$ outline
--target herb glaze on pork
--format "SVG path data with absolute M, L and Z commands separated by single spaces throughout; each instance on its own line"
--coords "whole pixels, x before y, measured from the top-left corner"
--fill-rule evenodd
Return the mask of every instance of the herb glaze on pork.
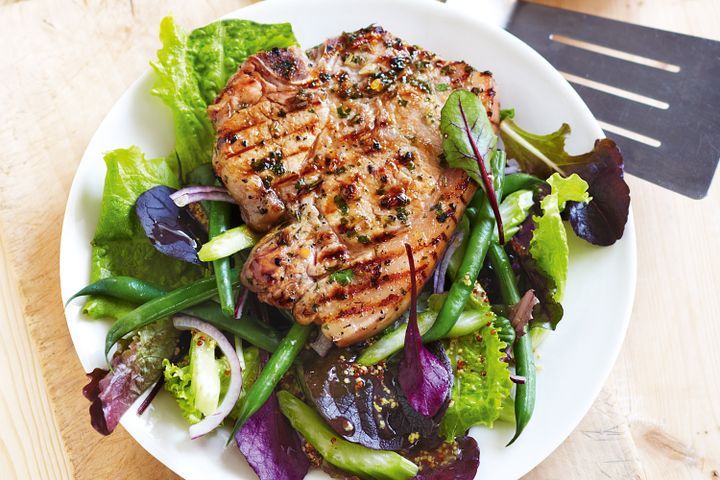
M 376 25 L 326 41 L 305 54 L 296 48 L 263 52 L 249 57 L 208 110 L 218 134 L 213 167 L 239 205 L 244 220 L 253 229 L 267 234 L 252 250 L 241 274 L 242 282 L 264 302 L 292 311 L 297 322 L 321 324 L 323 333 L 341 347 L 370 337 L 393 321 L 409 307 L 409 268 L 403 243 L 412 245 L 420 286 L 429 278 L 476 186 L 463 171 L 449 168 L 443 160 L 439 126 L 441 109 L 452 90 L 462 88 L 475 92 L 485 105 L 492 123 L 497 124 L 499 112 L 491 73 L 477 71 L 464 62 L 445 60 L 428 51 L 406 43 Z

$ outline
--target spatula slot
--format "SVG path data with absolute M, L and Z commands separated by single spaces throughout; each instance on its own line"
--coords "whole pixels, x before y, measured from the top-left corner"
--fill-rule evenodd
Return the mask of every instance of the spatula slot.
M 628 129 L 599 120 L 598 123 L 603 130 L 607 132 L 610 132 L 649 146 L 654 148 L 658 148 L 663 144 L 658 140 Z
M 639 94 L 597 81 L 571 74 L 566 72 L 560 71 L 564 78 L 570 82 L 613 95 L 629 100 L 644 104 L 658 109 L 667 110 L 670 106 L 668 103 L 646 96 Z
M 607 47 L 586 41 L 573 38 L 563 35 L 553 33 L 549 35 L 550 40 L 555 42 L 612 57 L 642 65 L 674 73 L 680 72 L 681 68 L 680 66 L 645 57 L 631 53 Z

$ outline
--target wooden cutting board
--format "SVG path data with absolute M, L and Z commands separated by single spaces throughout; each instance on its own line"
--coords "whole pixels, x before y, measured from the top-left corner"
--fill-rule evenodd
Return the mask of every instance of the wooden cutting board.
M 60 229 L 69 186 L 82 153 L 100 121 L 126 87 L 144 71 L 158 46 L 157 30 L 161 17 L 172 12 L 179 24 L 190 27 L 202 25 L 251 1 L 215 0 L 188 2 L 166 0 L 104 1 L 0 0 L 0 104 L 3 116 L 0 127 L 0 323 L 0 425 L 0 478 L 175 478 L 174 474 L 146 453 L 121 427 L 110 437 L 100 437 L 89 425 L 86 402 L 79 392 L 86 381 L 67 332 L 59 293 L 58 260 Z M 671 478 L 686 478 L 684 471 L 711 473 L 718 463 L 702 452 L 719 453 L 716 447 L 699 451 L 664 432 L 654 421 L 642 423 L 641 428 L 627 422 L 631 409 L 628 363 L 644 361 L 641 355 L 623 354 L 622 364 L 579 427 L 555 453 L 526 477 L 531 479 L 602 478 L 618 479 L 645 478 L 631 428 L 642 441 L 643 455 L 658 479 L 658 472 L 682 472 Z M 665 194 L 643 183 L 631 180 L 634 198 L 648 197 L 635 211 L 651 210 L 652 198 L 666 201 Z M 610 12 L 624 18 L 633 14 L 623 1 L 605 2 L 591 0 L 574 2 L 551 1 L 597 10 L 610 3 L 618 6 Z M 639 290 L 640 313 L 650 313 L 655 292 Z M 696 407 L 712 418 L 712 403 L 696 402 Z M 718 432 L 704 430 L 708 445 L 720 439 Z M 706 258 L 710 265 L 720 267 L 716 256 Z M 690 217 L 701 226 L 702 212 Z M 641 342 L 630 330 L 634 347 Z M 707 338 L 718 338 L 716 329 Z M 720 13 L 714 9 L 716 22 L 720 20 Z M 712 6 L 714 0 L 704 0 L 704 4 Z M 654 395 L 644 391 L 646 401 Z M 711 282 L 718 277 L 698 279 Z

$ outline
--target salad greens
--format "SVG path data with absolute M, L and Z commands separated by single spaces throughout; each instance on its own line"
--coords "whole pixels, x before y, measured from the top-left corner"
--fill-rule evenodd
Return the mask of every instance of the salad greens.
M 481 168 L 483 167 L 489 170 L 490 166 L 486 162 L 478 163 L 475 152 L 475 148 L 483 159 L 489 158 L 489 153 L 496 147 L 497 137 L 485 111 L 485 107 L 475 94 L 465 90 L 457 90 L 449 96 L 441 114 L 441 131 L 444 135 L 443 142 L 443 151 L 449 166 L 462 169 L 478 184 L 486 188 Z M 464 123 L 463 119 L 467 120 L 469 124 Z
M 247 257 L 242 251 L 261 241 L 261 236 L 237 220 L 235 200 L 215 175 L 211 161 L 217 138 L 206 110 L 249 54 L 272 49 L 273 67 L 289 74 L 294 67 L 277 50 L 297 45 L 290 24 L 265 25 L 245 20 L 223 20 L 186 33 L 168 16 L 160 25 L 161 48 L 153 65 L 156 77 L 152 91 L 172 112 L 177 146 L 166 158 L 148 159 L 137 146 L 108 152 L 104 158 L 107 168 L 100 214 L 92 244 L 91 283 L 72 297 L 89 296 L 83 311 L 93 318 L 115 318 L 104 343 L 106 354 L 117 345 L 108 370 L 95 369 L 83 392 L 90 401 L 91 425 L 102 434 L 110 434 L 135 400 L 153 384 L 174 397 L 194 439 L 224 425 L 233 425 L 231 437 L 261 480 L 301 480 L 312 465 L 338 469 L 364 479 L 468 480 L 476 474 L 480 456 L 478 445 L 466 432 L 475 425 L 492 427 L 498 419 L 516 423 L 516 439 L 531 420 L 535 399 L 535 370 L 532 343 L 540 329 L 555 329 L 563 315 L 562 300 L 567 281 L 569 251 L 565 219 L 577 235 L 595 245 L 610 245 L 622 237 L 631 199 L 624 179 L 622 154 L 611 140 L 598 140 L 587 154 L 571 155 L 565 151 L 568 124 L 545 136 L 524 131 L 514 122 L 515 110 L 502 110 L 499 126 L 474 89 L 450 91 L 441 113 L 438 135 L 442 135 L 442 167 L 462 169 L 479 188 L 465 210 L 456 204 L 437 222 L 457 221 L 456 229 L 445 229 L 447 251 L 417 251 L 419 268 L 435 269 L 432 285 L 421 292 L 411 246 L 405 243 L 410 275 L 401 295 L 410 294 L 409 314 L 364 344 L 338 348 L 312 324 L 295 323 L 290 312 L 261 304 L 253 288 L 242 287 L 239 276 Z M 352 303 L 352 287 L 372 273 L 340 256 L 324 273 L 335 294 Z M 373 71 L 372 96 L 394 94 L 380 75 Z M 410 63 L 392 59 L 393 76 L 406 68 L 427 69 L 423 62 Z M 248 264 L 272 276 L 283 261 L 278 257 L 267 264 Z M 333 201 L 343 216 L 351 215 L 348 201 L 338 194 Z M 451 83 L 421 85 L 429 94 L 451 90 Z M 337 106 L 338 118 L 351 123 L 350 109 Z M 345 66 L 363 61 L 355 56 L 342 59 Z M 373 155 L 384 148 L 374 140 Z M 293 239 L 277 238 L 283 246 Z
M 138 330 L 128 343 L 118 350 L 112 361 L 110 371 L 97 369 L 90 375 L 91 381 L 83 390 L 84 395 L 90 400 L 91 423 L 97 431 L 105 435 L 111 434 L 118 424 L 122 415 L 130 408 L 136 399 L 162 376 L 163 360 L 172 356 L 176 347 L 179 334 L 168 320 L 162 320 Z
M 179 208 L 170 197 L 177 191 L 165 185 L 158 185 L 142 193 L 135 201 L 135 212 L 146 235 L 155 249 L 164 255 L 197 265 L 202 265 L 196 250 L 197 246 L 205 241 L 207 237 L 207 233 L 201 224 L 185 209 Z
M 310 462 L 303 450 L 303 443 L 298 435 L 280 409 L 280 405 L 276 394 L 272 393 L 263 406 L 253 415 L 249 419 L 235 435 L 235 439 L 237 446 L 257 475 L 260 480 L 302 480 L 309 470 Z
M 498 140 L 491 123 L 487 115 L 486 108 L 476 95 L 466 90 L 456 90 L 448 98 L 441 112 L 441 124 L 440 129 L 443 135 L 443 152 L 449 166 L 462 169 L 482 187 L 495 217 L 500 243 L 504 243 L 504 235 L 502 221 L 498 206 L 500 200 L 496 190 L 499 185 L 495 185 L 500 175 L 493 167 L 491 159 L 497 153 L 493 151 Z
M 206 370 L 207 375 L 215 374 L 215 378 L 198 375 L 190 365 L 198 365 L 197 357 L 198 349 L 193 349 L 192 344 L 189 354 L 177 364 L 173 364 L 167 358 L 163 360 L 164 376 L 165 380 L 164 387 L 175 399 L 185 420 L 190 424 L 198 423 L 207 413 L 201 410 L 199 404 L 195 386 L 199 382 L 207 391 L 207 384 L 214 385 L 219 385 L 218 395 L 211 399 L 216 405 L 226 393 L 230 379 L 228 361 L 223 357 L 212 360 L 216 363 Z M 243 372 L 243 390 L 231 416 L 235 417 L 247 391 L 257 378 L 260 368 L 258 347 L 245 347 L 243 351 L 243 358 L 245 365 Z M 205 353 L 210 348 L 200 348 L 200 354 Z M 195 341 L 199 334 L 195 333 L 191 342 Z M 210 342 L 204 344 L 209 346 Z
M 137 146 L 108 152 L 104 158 L 107 168 L 99 218 L 92 244 L 91 272 L 90 277 L 92 282 L 108 277 L 124 275 L 133 276 L 165 288 L 177 287 L 201 276 L 201 269 L 197 266 L 175 260 L 156 251 L 148 240 L 135 214 L 135 203 L 139 196 L 151 188 L 161 185 L 177 188 L 179 184 L 174 164 L 166 159 L 147 159 Z M 133 309 L 133 304 L 103 297 L 91 296 L 84 307 L 84 313 L 94 318 L 119 317 Z
M 449 370 L 447 363 L 430 351 L 423 343 L 421 334 L 418 328 L 416 271 L 413 251 L 409 244 L 405 242 L 405 248 L 409 264 L 410 284 L 410 307 L 404 342 L 404 346 L 399 366 L 399 383 L 408 402 L 417 412 L 426 417 L 434 417 L 449 400 L 450 391 L 453 381 L 452 374 Z
M 565 207 L 566 201 L 574 201 L 587 203 L 590 199 L 587 192 L 587 183 L 575 174 L 565 179 L 558 174 L 554 174 L 547 180 L 551 187 L 551 193 L 543 198 L 540 204 L 543 212 L 542 216 L 533 216 L 536 227 L 530 245 L 530 254 L 536 261 L 541 271 L 552 279 L 556 288 L 552 295 L 557 302 L 562 300 L 567 275 L 569 251 L 566 232 L 560 214 Z
M 482 328 L 475 332 L 448 341 L 447 350 L 455 376 L 452 392 L 452 401 L 442 421 L 441 432 L 449 440 L 464 434 L 471 426 L 480 425 L 491 427 L 500 414 L 504 400 L 510 395 L 511 388 L 510 373 L 504 360 L 506 344 L 499 338 L 495 325 L 487 321 Z M 484 303 L 476 302 L 472 309 L 482 316 L 493 316 L 487 299 Z
M 624 180 L 623 159 L 618 147 L 612 140 L 606 139 L 597 140 L 592 150 L 583 154 L 574 156 L 565 152 L 565 140 L 570 131 L 569 125 L 564 124 L 556 131 L 546 135 L 533 134 L 518 127 L 513 120 L 514 113 L 504 118 L 500 125 L 501 137 L 509 157 L 515 159 L 520 165 L 523 171 L 544 178 L 556 173 L 566 176 L 576 173 L 588 183 L 588 192 L 595 202 L 571 203 L 569 217 L 573 229 L 578 236 L 596 245 L 609 246 L 622 237 L 628 214 L 630 201 L 629 188 Z
M 176 140 L 176 150 L 183 177 L 194 168 L 211 161 L 215 140 L 215 133 L 206 112 L 207 107 L 214 99 L 230 77 L 248 56 L 258 51 L 288 47 L 297 44 L 290 24 L 264 25 L 244 20 L 223 20 L 195 30 L 189 35 L 176 25 L 172 17 L 167 17 L 161 22 L 160 35 L 163 46 L 158 52 L 158 61 L 151 63 L 157 78 L 152 90 L 173 112 Z

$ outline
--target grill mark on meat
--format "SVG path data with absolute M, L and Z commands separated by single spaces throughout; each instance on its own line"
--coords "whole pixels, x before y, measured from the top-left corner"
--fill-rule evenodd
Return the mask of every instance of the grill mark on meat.
M 378 302 L 371 304 L 356 304 L 351 307 L 341 309 L 337 315 L 339 319 L 341 319 L 367 312 L 374 312 L 382 308 L 395 303 L 398 299 L 402 298 L 402 296 L 392 293 Z
M 332 259 L 335 260 L 346 258 L 348 253 L 346 248 L 343 246 L 339 246 L 332 249 L 327 249 L 322 252 L 322 254 L 318 255 L 318 261 L 321 262 Z
M 264 147 L 268 144 L 267 140 L 262 140 L 259 142 L 245 147 L 240 150 L 230 152 L 226 154 L 226 158 L 231 158 L 239 156 L 254 150 L 260 147 Z M 308 131 L 310 127 L 316 125 L 317 121 L 309 125 L 304 125 L 293 131 L 287 133 L 280 137 L 276 137 L 273 143 L 279 143 L 283 140 L 291 139 L 293 137 L 297 137 L 300 132 L 304 133 Z M 253 125 L 243 129 L 229 132 L 227 135 L 236 135 L 249 128 L 257 127 L 259 125 Z

